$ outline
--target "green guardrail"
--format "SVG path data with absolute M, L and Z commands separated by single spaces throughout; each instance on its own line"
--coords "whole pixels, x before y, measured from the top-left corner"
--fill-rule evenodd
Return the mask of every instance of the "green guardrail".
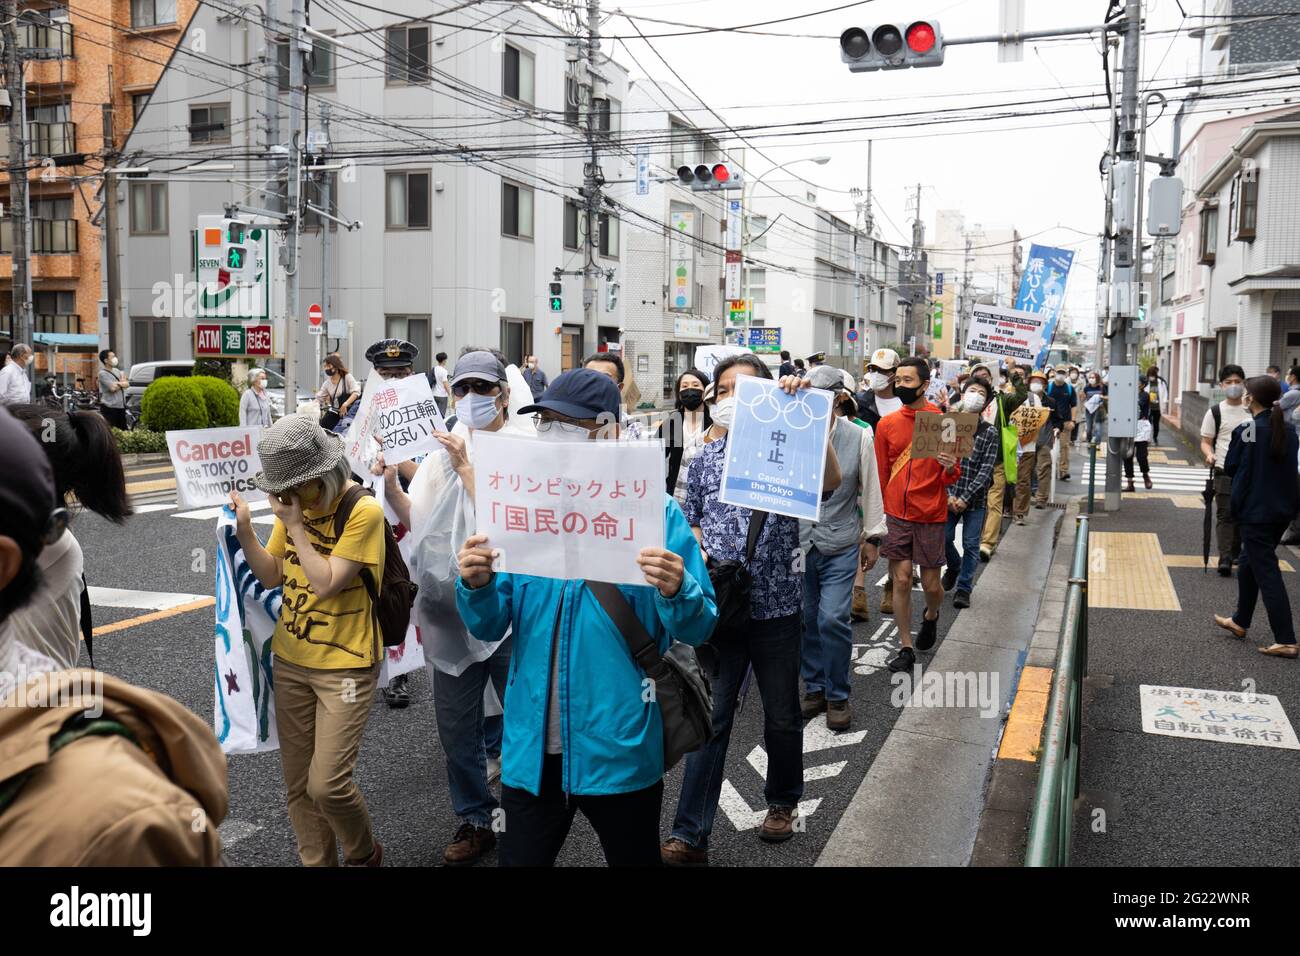
M 1078 795 L 1079 761 L 1082 721 L 1082 690 L 1087 671 L 1087 605 L 1089 518 L 1084 514 L 1076 518 L 1076 539 L 1060 635 L 1057 666 L 1053 676 L 1044 731 L 1044 739 L 1025 861 L 1026 866 L 1068 866 L 1074 802 Z

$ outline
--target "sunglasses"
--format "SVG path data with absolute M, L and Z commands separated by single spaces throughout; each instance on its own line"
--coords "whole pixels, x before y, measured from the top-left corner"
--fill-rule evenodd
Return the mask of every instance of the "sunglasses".
M 494 396 L 499 394 L 500 383 L 477 379 L 472 379 L 453 386 L 452 393 L 457 398 L 462 398 L 471 391 L 480 396 Z

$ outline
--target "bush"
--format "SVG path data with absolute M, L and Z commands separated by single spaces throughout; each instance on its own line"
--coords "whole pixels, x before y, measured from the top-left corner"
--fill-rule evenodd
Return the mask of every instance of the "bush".
M 197 388 L 205 404 L 208 418 L 208 427 L 230 427 L 239 425 L 239 394 L 229 383 L 210 376 L 195 376 L 188 380 Z
M 192 375 L 196 377 L 212 377 L 234 386 L 233 375 L 233 359 L 223 358 L 197 358 L 194 363 Z
M 204 428 L 209 426 L 208 409 L 201 386 L 194 384 L 198 379 L 170 376 L 156 380 L 147 387 L 141 401 L 141 425 L 144 429 L 159 432 Z
M 120 453 L 125 454 L 137 454 L 167 452 L 168 448 L 164 432 L 138 428 L 130 432 L 113 427 L 112 431 Z

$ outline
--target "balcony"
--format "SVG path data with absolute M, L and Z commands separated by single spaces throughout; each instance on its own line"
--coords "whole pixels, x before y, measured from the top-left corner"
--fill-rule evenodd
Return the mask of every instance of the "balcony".
M 35 332 L 43 333 L 82 334 L 82 328 L 80 316 L 76 314 L 37 314 L 35 318 Z M 15 319 L 13 314 L 0 314 L 0 339 L 6 339 L 13 340 Z
M 30 23 L 26 25 L 23 47 L 28 60 L 25 74 L 28 88 L 34 90 L 43 87 L 76 84 L 76 62 L 73 51 L 73 25 L 63 20 L 47 24 Z
M 28 130 L 28 148 L 30 156 L 39 157 L 55 157 L 76 152 L 76 124 L 71 122 L 30 122 Z
M 48 255 L 78 253 L 79 249 L 78 240 L 78 222 L 71 219 L 52 220 L 34 219 L 32 223 L 32 255 Z M 13 254 L 13 221 L 9 219 L 0 222 L 0 254 Z

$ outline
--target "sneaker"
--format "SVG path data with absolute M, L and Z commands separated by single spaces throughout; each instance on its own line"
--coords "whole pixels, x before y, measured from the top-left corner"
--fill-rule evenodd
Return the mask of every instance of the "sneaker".
M 881 613 L 892 615 L 893 611 L 892 579 L 886 581 L 882 587 Z
M 826 724 L 828 729 L 832 731 L 846 731 L 850 729 L 852 718 L 851 704 L 848 700 L 828 702 L 828 706 Z
M 869 607 L 865 588 L 859 587 L 854 587 L 853 592 L 851 608 L 851 620 L 855 622 L 866 622 L 869 618 Z
M 915 661 L 915 655 L 914 650 L 910 647 L 903 647 L 895 657 L 887 663 L 888 669 L 892 672 L 909 671 L 913 668 Z
M 470 823 L 463 823 L 458 827 L 450 844 L 445 848 L 443 856 L 444 864 L 450 866 L 471 866 L 495 847 L 497 842 L 495 833 L 490 828 L 477 826 Z
M 344 867 L 378 867 L 382 865 L 383 853 L 383 846 L 378 840 L 374 840 L 374 850 L 368 859 L 354 862 L 345 860 Z
M 915 642 L 916 648 L 923 651 L 928 650 L 932 647 L 937 639 L 937 627 L 938 615 L 932 620 L 926 617 L 923 611 L 923 620 Z
M 502 763 L 500 756 L 490 756 L 486 758 L 486 775 L 487 783 L 491 784 L 499 780 L 501 775 Z
M 1014 523 L 1019 526 L 1023 526 L 1026 525 L 1026 517 L 1023 515 L 1019 515 L 1014 518 Z
M 792 807 L 770 806 L 759 831 L 759 836 L 763 841 L 773 843 L 785 842 L 794 835 L 793 821 L 798 811 Z
M 1065 481 L 1069 481 L 1072 479 L 1072 475 L 1068 472 L 1062 476 L 1060 480 Z
M 971 607 L 971 592 L 967 590 L 958 590 L 954 597 L 953 604 L 955 608 L 962 609 Z
M 410 702 L 410 695 L 407 687 L 408 675 L 404 674 L 392 678 L 388 686 L 382 690 L 382 695 L 387 706 L 393 709 L 402 709 L 408 706 Z
M 803 695 L 800 706 L 802 715 L 805 720 L 810 719 L 827 710 L 827 700 L 822 690 Z
M 992 560 L 993 552 L 985 548 L 981 548 L 979 554 L 980 562 L 987 563 Z
M 945 569 L 941 582 L 944 591 L 951 591 L 955 585 L 961 570 L 957 567 L 950 567 Z
M 671 866 L 708 866 L 708 850 L 694 847 L 679 838 L 673 837 L 661 844 L 661 860 L 664 865 Z

